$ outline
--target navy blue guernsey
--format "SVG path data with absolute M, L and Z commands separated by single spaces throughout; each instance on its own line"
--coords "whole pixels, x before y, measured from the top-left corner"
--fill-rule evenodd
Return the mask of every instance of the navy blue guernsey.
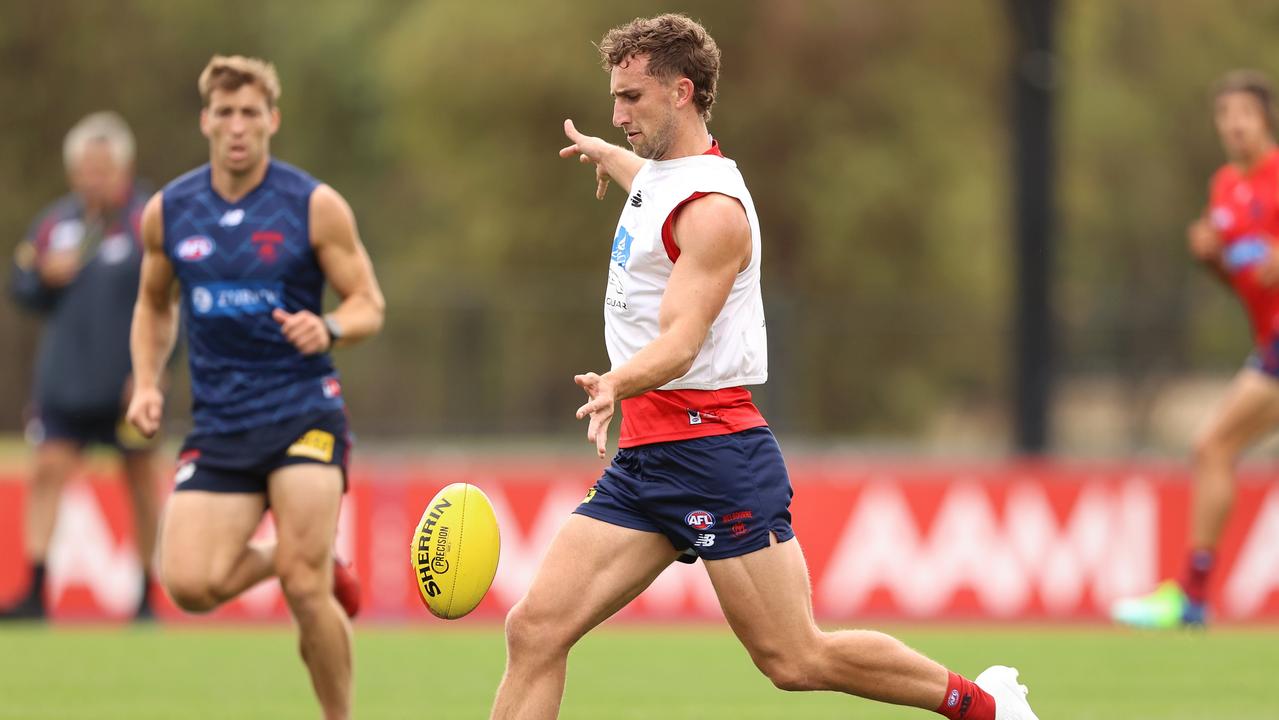
M 310 243 L 309 197 L 320 182 L 292 165 L 272 160 L 262 183 L 235 204 L 226 201 L 212 189 L 210 166 L 202 166 L 171 182 L 163 191 L 164 249 L 180 284 L 182 317 L 188 344 L 195 434 L 234 433 L 265 426 L 305 413 L 338 410 L 343 404 L 335 369 L 328 354 L 305 356 L 286 340 L 271 313 L 277 307 L 293 313 L 305 309 L 320 315 L 325 278 Z

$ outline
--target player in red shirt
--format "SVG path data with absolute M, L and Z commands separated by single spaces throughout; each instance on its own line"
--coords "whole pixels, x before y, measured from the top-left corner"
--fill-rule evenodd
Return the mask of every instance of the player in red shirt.
M 1185 568 L 1179 580 L 1168 580 L 1149 596 L 1120 600 L 1112 610 L 1116 622 L 1145 627 L 1174 627 L 1204 623 L 1208 582 L 1214 563 L 1215 550 L 1230 512 L 1234 495 L 1234 465 L 1241 454 L 1264 435 L 1279 427 L 1279 254 L 1274 249 L 1279 237 L 1279 149 L 1274 138 L 1275 118 L 1271 85 L 1262 73 L 1238 69 L 1222 77 L 1215 94 L 1215 125 L 1228 161 L 1212 177 L 1209 208 L 1188 227 L 1189 251 L 1199 262 L 1229 285 L 1245 306 L 1251 325 L 1255 351 L 1233 381 L 1226 397 L 1196 441 L 1193 455 L 1194 495 L 1189 548 Z

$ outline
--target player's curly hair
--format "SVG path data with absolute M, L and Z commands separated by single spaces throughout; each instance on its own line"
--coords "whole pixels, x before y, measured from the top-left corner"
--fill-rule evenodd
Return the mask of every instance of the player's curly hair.
M 665 14 L 652 18 L 638 18 L 608 31 L 597 45 L 605 71 L 621 65 L 638 55 L 648 55 L 648 74 L 664 81 L 686 76 L 694 85 L 694 102 L 704 120 L 709 121 L 716 96 L 721 54 L 717 44 L 701 24 L 681 14 Z
M 1252 69 L 1236 69 L 1228 72 L 1219 79 L 1214 87 L 1212 96 L 1214 100 L 1226 94 L 1241 92 L 1254 96 L 1261 104 L 1267 125 L 1272 131 L 1276 130 L 1276 119 L 1273 87 L 1267 75 L 1260 71 Z
M 260 89 L 266 97 L 268 106 L 274 108 L 281 93 L 280 85 L 274 65 L 261 59 L 237 55 L 229 56 L 214 55 L 199 76 L 198 87 L 205 108 L 209 106 L 211 93 L 215 90 L 233 92 L 245 85 L 254 85 Z

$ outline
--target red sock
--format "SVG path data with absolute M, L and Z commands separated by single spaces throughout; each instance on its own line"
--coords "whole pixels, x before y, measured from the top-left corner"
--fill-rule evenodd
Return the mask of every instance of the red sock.
M 1206 548 L 1194 549 L 1188 554 L 1186 568 L 1181 584 L 1184 591 L 1190 600 L 1197 603 L 1203 603 L 1207 597 L 1208 582 L 1214 563 L 1214 550 Z
M 992 696 L 971 681 L 953 672 L 950 672 L 946 692 L 941 705 L 934 711 L 950 720 L 995 720 L 995 702 Z

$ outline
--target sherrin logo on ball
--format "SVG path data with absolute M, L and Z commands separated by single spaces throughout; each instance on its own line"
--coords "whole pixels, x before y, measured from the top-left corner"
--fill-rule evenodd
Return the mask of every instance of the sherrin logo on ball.
M 457 619 L 471 612 L 481 601 L 492 583 L 498 563 L 500 548 L 500 533 L 491 503 L 487 497 L 478 487 L 465 483 L 454 483 L 442 489 L 428 504 L 416 529 L 410 551 L 415 576 L 422 601 L 432 614 L 445 619 Z

